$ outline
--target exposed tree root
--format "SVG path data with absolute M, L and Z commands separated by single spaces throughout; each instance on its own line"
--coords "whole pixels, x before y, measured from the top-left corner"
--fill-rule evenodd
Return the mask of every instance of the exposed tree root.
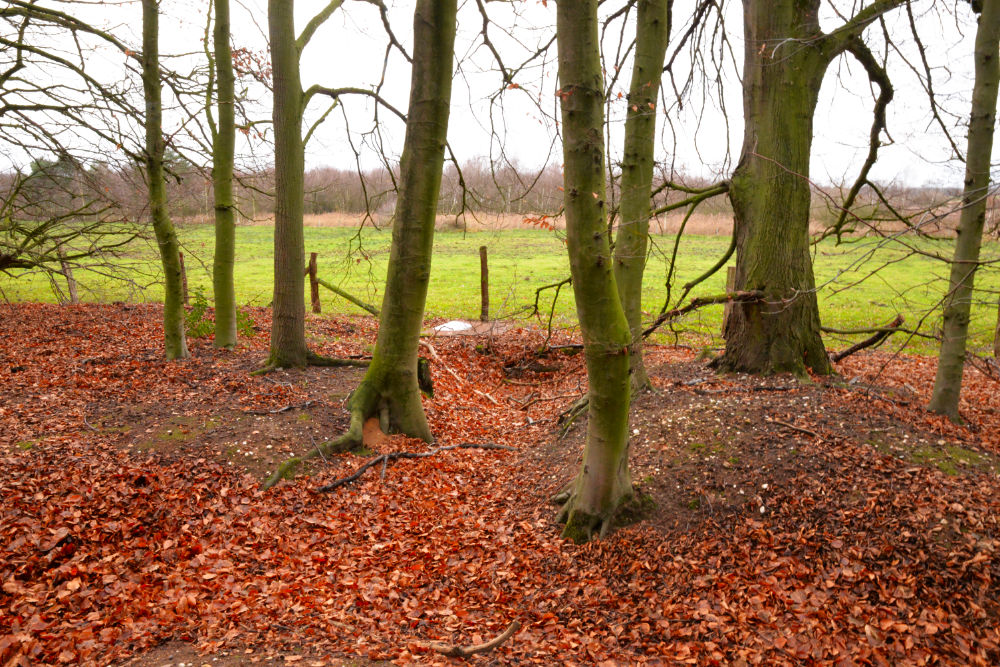
M 372 363 L 370 359 L 331 358 L 320 355 L 311 351 L 307 353 L 306 366 L 329 367 L 367 367 Z M 259 376 L 266 375 L 283 367 L 274 361 L 268 358 L 262 367 L 250 373 L 251 376 Z
M 521 625 L 520 621 L 514 620 L 501 634 L 488 642 L 481 644 L 464 647 L 452 644 L 440 642 L 429 642 L 424 645 L 430 649 L 449 657 L 467 658 L 477 654 L 484 653 L 491 651 L 503 644 L 520 629 Z
M 494 443 L 462 443 L 454 445 L 438 447 L 426 452 L 392 452 L 375 457 L 364 464 L 352 475 L 339 479 L 318 488 L 316 492 L 329 492 L 357 480 L 369 469 L 380 463 L 387 464 L 390 460 L 424 458 L 432 456 L 441 452 L 456 449 L 481 449 L 514 451 L 516 448 Z

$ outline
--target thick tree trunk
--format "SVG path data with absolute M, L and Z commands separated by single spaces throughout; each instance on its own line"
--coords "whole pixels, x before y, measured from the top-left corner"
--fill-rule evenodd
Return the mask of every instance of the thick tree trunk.
M 273 120 L 275 144 L 274 283 L 269 365 L 279 367 L 299 367 L 307 365 L 309 353 L 305 338 L 304 264 L 303 200 L 304 194 L 304 149 L 302 134 L 303 95 L 299 70 L 299 58 L 294 25 L 294 4 L 292 0 L 268 0 L 268 17 L 273 79 Z
M 734 304 L 725 326 L 726 350 L 718 365 L 726 370 L 758 373 L 791 372 L 803 375 L 807 368 L 822 375 L 832 371 L 820 333 L 820 322 L 809 248 L 809 214 L 810 210 L 809 165 L 813 131 L 813 116 L 824 74 L 832 56 L 823 48 L 817 15 L 819 0 L 743 1 L 746 39 L 743 87 L 745 130 L 741 159 L 731 179 L 730 195 L 734 210 L 737 247 L 736 290 L 765 292 L 765 301 Z
M 643 276 L 647 253 L 651 187 L 653 174 L 656 132 L 656 107 L 671 23 L 672 0 L 639 0 L 634 65 L 628 98 L 621 185 L 620 221 L 615 244 L 615 279 L 631 334 L 630 361 L 633 389 L 649 387 L 649 380 L 642 358 L 642 317 L 641 303 Z
M 164 307 L 164 338 L 166 358 L 172 360 L 188 357 L 184 325 L 182 272 L 179 255 L 179 244 L 174 227 L 168 215 L 163 164 L 165 145 L 162 129 L 162 113 L 160 75 L 158 56 L 158 0 L 142 0 L 143 34 L 142 75 L 145 100 L 145 156 L 151 218 L 164 273 L 165 286 Z
M 383 431 L 404 433 L 431 442 L 432 437 L 422 405 L 417 373 L 419 336 L 422 324 L 430 273 L 435 218 L 442 173 L 450 106 L 457 5 L 456 0 L 418 0 L 414 14 L 414 47 L 411 89 L 386 285 L 379 321 L 379 329 L 373 358 L 365 377 L 350 399 L 352 418 L 351 429 L 338 444 L 348 446 L 359 443 L 363 423 L 369 416 L 380 415 Z
M 235 85 L 230 40 L 230 14 L 229 0 L 215 0 L 215 22 L 213 34 L 214 58 L 217 82 L 217 127 L 213 137 L 213 184 L 215 219 L 215 249 L 213 265 L 213 288 L 215 307 L 215 326 L 214 347 L 232 349 L 237 344 L 237 324 L 234 273 L 235 251 L 235 209 L 233 189 L 235 142 Z
M 602 75 L 599 56 L 597 0 L 559 0 L 557 7 L 557 31 L 564 161 L 564 200 L 572 280 L 584 343 L 589 382 L 589 415 L 583 463 L 559 518 L 566 523 L 564 535 L 582 542 L 608 529 L 619 507 L 633 495 L 628 462 L 629 356 L 629 329 L 617 290 L 606 229 L 604 164 Z
M 975 46 L 975 77 L 969 128 L 963 201 L 950 277 L 949 291 L 944 302 L 943 334 L 934 389 L 928 409 L 957 421 L 960 417 L 958 409 L 964 366 L 974 280 L 978 265 L 990 180 L 990 165 L 996 117 L 998 86 L 1000 82 L 1000 0 L 984 0 L 977 30 Z

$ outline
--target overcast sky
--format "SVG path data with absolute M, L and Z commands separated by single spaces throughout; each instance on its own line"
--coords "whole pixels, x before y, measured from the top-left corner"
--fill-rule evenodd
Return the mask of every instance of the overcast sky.
M 530 168 L 562 162 L 557 140 L 555 47 L 517 76 L 518 89 L 504 91 L 501 104 L 489 101 L 502 82 L 480 36 L 482 22 L 475 0 L 460 0 L 457 60 L 449 139 L 459 161 L 483 158 L 498 160 L 502 153 Z M 660 109 L 662 127 L 666 107 L 672 129 L 662 132 L 659 156 L 689 173 L 709 178 L 727 175 L 738 155 L 742 134 L 741 103 L 738 77 L 742 54 L 741 3 L 730 0 L 724 4 L 729 46 L 714 44 L 724 60 L 721 80 L 699 85 L 680 110 L 675 102 Z M 960 186 L 962 169 L 931 118 L 923 87 L 906 62 L 921 68 L 904 11 L 897 11 L 886 18 L 886 27 L 899 49 L 890 49 L 889 68 L 897 92 L 889 113 L 889 134 L 894 143 L 885 147 L 873 175 L 877 181 Z M 874 97 L 861 68 L 847 56 L 831 69 L 824 83 L 821 103 L 816 114 L 812 180 L 824 184 L 852 179 L 866 151 Z M 331 87 L 371 87 L 381 79 L 387 39 L 376 7 L 360 0 L 347 0 L 314 38 L 302 56 L 303 86 L 317 83 Z M 913 4 L 919 27 L 924 32 L 936 91 L 950 125 L 963 124 L 967 117 L 972 78 L 972 44 L 975 27 L 967 3 L 918 0 Z M 355 148 L 364 167 L 377 166 L 380 150 L 395 160 L 402 145 L 403 124 L 383 111 L 375 135 L 371 100 L 350 97 L 315 134 L 308 147 L 308 165 L 353 168 Z M 486 3 L 495 23 L 489 34 L 510 69 L 549 40 L 554 32 L 555 3 L 536 0 Z M 198 54 L 205 27 L 205 0 L 162 0 L 161 53 Z M 233 45 L 258 50 L 266 49 L 266 0 L 233 0 Z M 91 6 L 71 3 L 139 46 L 138 4 Z M 406 109 L 410 67 L 397 51 L 391 51 L 380 93 L 398 108 Z M 412 1 L 388 0 L 393 31 L 408 51 L 412 49 Z M 610 150 L 613 161 L 620 147 L 626 101 L 614 99 L 610 113 Z M 296 6 L 298 27 L 326 4 L 326 0 L 298 0 Z M 676 0 L 673 34 L 681 32 L 690 16 L 693 0 Z M 270 118 L 270 101 L 260 88 L 250 87 L 259 118 Z M 306 125 L 325 111 L 329 100 L 317 97 L 310 106 Z M 823 25 L 828 31 L 840 21 L 830 4 L 824 6 Z M 613 55 L 620 30 L 609 30 L 603 45 Z M 877 27 L 869 30 L 868 41 L 879 51 L 885 50 Z M 192 55 L 168 61 L 180 69 L 192 66 L 198 57 Z M 268 162 L 271 155 L 266 145 L 256 146 L 257 161 Z M 109 55 L 103 67 L 109 72 L 121 67 L 118 59 Z M 954 126 L 955 140 L 964 151 L 964 129 Z M 624 91 L 630 77 L 626 68 L 615 89 Z M 682 54 L 673 71 L 680 73 L 690 66 Z M 631 40 L 635 26 L 625 27 L 625 40 Z M 840 2 L 839 10 L 849 12 L 853 2 Z M 665 83 L 668 103 L 674 102 L 669 83 Z M 728 109 L 728 123 L 720 111 Z

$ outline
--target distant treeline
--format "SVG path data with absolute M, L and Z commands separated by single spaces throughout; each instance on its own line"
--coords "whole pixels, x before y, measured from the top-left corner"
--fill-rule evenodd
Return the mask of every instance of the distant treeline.
M 8 210 L 38 213 L 40 206 L 50 210 L 86 194 L 105 203 L 120 215 L 136 221 L 146 218 L 145 182 L 137 170 L 100 165 L 81 166 L 58 161 L 36 164 L 28 172 L 0 174 L 0 193 Z M 446 163 L 439 200 L 439 215 L 457 215 L 464 212 L 525 215 L 554 214 L 562 207 L 562 175 L 560 167 L 551 165 L 540 171 L 511 166 L 493 167 L 485 161 L 471 161 L 458 168 Z M 362 171 L 323 167 L 310 169 L 305 175 L 304 211 L 309 214 L 343 213 L 362 216 L 367 212 L 387 221 L 395 207 L 395 174 L 384 168 Z M 179 221 L 210 221 L 214 217 L 210 175 L 175 157 L 169 165 L 168 194 L 171 215 Z M 238 174 L 236 194 L 240 223 L 265 222 L 273 213 L 274 171 L 267 168 Z M 882 193 L 898 211 L 937 211 L 945 221 L 954 216 L 946 215 L 960 193 L 960 188 L 925 187 L 909 188 L 894 185 L 883 188 Z M 833 187 L 813 194 L 813 221 L 821 228 L 835 221 L 841 189 Z M 877 219 L 886 213 L 886 208 L 870 190 L 859 201 L 854 214 Z M 731 215 L 728 197 L 717 197 L 700 204 L 699 214 Z M 710 186 L 710 181 L 674 174 L 669 179 L 690 188 Z M 667 190 L 656 197 L 654 207 L 683 199 L 689 195 Z M 613 209 L 618 197 L 615 179 L 609 177 L 608 194 Z M 987 228 L 996 235 L 997 222 L 992 215 Z M 20 200 L 12 208 L 11 196 Z M 661 174 L 658 179 L 661 184 L 667 177 Z M 53 196 L 54 188 L 62 192 Z

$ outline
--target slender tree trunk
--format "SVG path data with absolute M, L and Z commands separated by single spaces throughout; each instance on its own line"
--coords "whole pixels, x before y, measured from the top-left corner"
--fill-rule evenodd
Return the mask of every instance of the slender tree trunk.
M 599 56 L 597 0 L 560 0 L 557 5 L 557 32 L 564 161 L 564 202 L 572 280 L 583 338 L 589 382 L 589 415 L 583 463 L 559 518 L 566 523 L 564 535 L 580 542 L 608 529 L 620 505 L 633 495 L 628 462 L 629 358 L 629 329 L 616 286 L 611 252 L 606 231 L 603 126 L 603 82 Z
M 820 322 L 809 248 L 810 192 L 808 178 L 814 114 L 822 80 L 831 57 L 821 45 L 798 47 L 821 34 L 817 18 L 818 0 L 769 2 L 744 0 L 744 16 L 746 36 L 743 86 L 745 130 L 741 159 L 732 177 L 730 195 L 734 210 L 737 247 L 736 288 L 741 291 L 758 290 L 764 292 L 766 301 L 734 304 L 725 328 L 726 350 L 718 365 L 727 370 L 757 373 L 790 372 L 803 375 L 807 368 L 822 375 L 832 371 L 820 333 Z
M 269 365 L 279 367 L 301 367 L 307 364 L 309 354 L 305 338 L 304 266 L 305 260 L 303 221 L 304 173 L 304 147 L 301 134 L 303 96 L 299 71 L 299 58 L 294 25 L 294 4 L 292 0 L 268 0 L 268 16 L 273 78 L 273 121 L 275 141 L 274 283 Z
M 656 131 L 656 107 L 671 23 L 672 0 L 639 0 L 634 65 L 628 100 L 621 184 L 620 222 L 615 245 L 615 279 L 631 334 L 632 342 L 629 350 L 633 389 L 649 387 L 649 380 L 642 358 L 642 315 L 641 304 L 643 276 L 647 252 Z
M 380 415 L 383 429 L 431 441 L 432 437 L 422 406 L 417 374 L 419 335 L 422 324 L 430 274 L 435 216 L 442 175 L 450 103 L 457 7 L 456 0 L 418 0 L 414 14 L 414 45 L 411 89 L 386 285 L 379 321 L 379 329 L 373 358 L 365 377 L 352 396 L 350 403 L 352 417 L 351 430 L 338 442 L 342 447 L 360 443 L 361 425 L 369 416 Z
M 983 0 L 975 42 L 975 75 L 968 138 L 962 212 L 960 218 L 951 270 L 949 289 L 944 305 L 943 334 L 934 389 L 928 409 L 956 421 L 960 419 L 958 408 L 966 353 L 966 347 L 975 274 L 978 266 L 990 181 L 990 165 L 996 117 L 998 86 L 1000 82 L 1000 0 Z
M 214 347 L 232 349 L 237 344 L 237 327 L 234 273 L 235 253 L 235 206 L 233 188 L 233 178 L 235 154 L 235 85 L 230 40 L 230 0 L 215 0 L 215 23 L 213 33 L 214 57 L 217 82 L 217 127 L 213 137 L 213 170 L 212 174 L 215 217 L 215 249 L 213 265 L 213 288 L 215 307 L 215 324 Z
M 145 128 L 145 156 L 151 218 L 164 272 L 165 286 L 164 309 L 164 336 L 166 359 L 171 360 L 189 357 L 185 339 L 182 276 L 179 254 L 179 244 L 174 227 L 168 215 L 163 163 L 165 143 L 162 131 L 162 112 L 160 74 L 158 55 L 158 0 L 142 0 L 143 18 L 143 38 L 142 75 L 146 109 Z

